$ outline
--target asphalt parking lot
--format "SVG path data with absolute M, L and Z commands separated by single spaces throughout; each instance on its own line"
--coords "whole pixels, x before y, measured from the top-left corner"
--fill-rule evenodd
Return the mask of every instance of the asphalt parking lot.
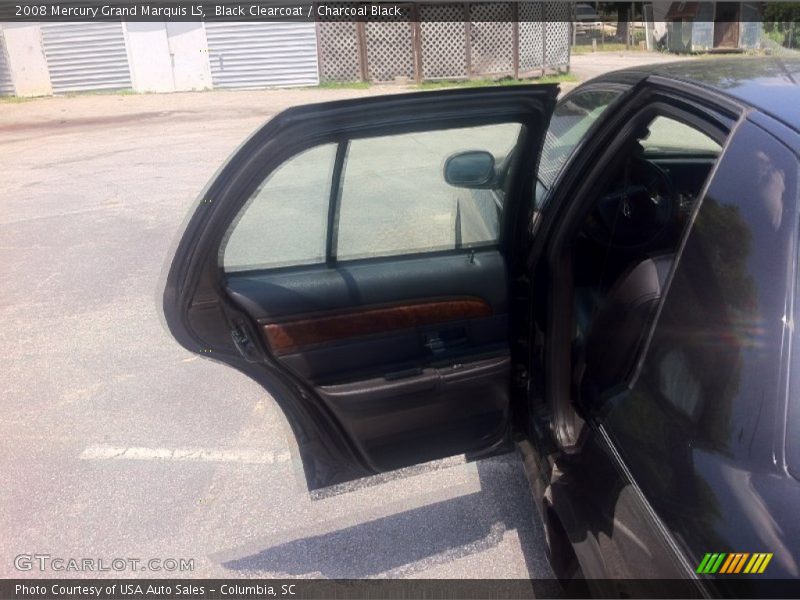
M 48 554 L 55 558 L 194 558 L 193 572 L 124 571 L 115 575 L 169 576 L 538 578 L 550 576 L 531 498 L 518 456 L 512 455 L 467 464 L 457 459 L 358 484 L 346 493 L 309 496 L 282 416 L 263 389 L 237 372 L 186 352 L 173 341 L 159 318 L 161 273 L 189 208 L 217 167 L 249 133 L 278 110 L 299 103 L 404 90 L 374 87 L 367 90 L 290 90 L 154 95 L 97 95 L 0 103 L 0 160 L 4 193 L 0 203 L 2 347 L 0 466 L 6 480 L 0 488 L 0 577 L 95 576 L 95 572 L 18 571 L 13 564 L 19 554 Z

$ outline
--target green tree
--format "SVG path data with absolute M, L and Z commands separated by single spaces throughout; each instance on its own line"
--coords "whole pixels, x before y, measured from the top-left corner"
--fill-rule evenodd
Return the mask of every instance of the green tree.
M 777 3 L 765 3 L 763 14 L 764 31 L 769 38 L 787 48 L 800 48 L 800 3 L 775 2 Z

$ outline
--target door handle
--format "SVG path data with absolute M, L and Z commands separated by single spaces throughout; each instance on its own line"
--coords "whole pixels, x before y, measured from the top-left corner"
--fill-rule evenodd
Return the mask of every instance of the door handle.
M 460 327 L 440 331 L 432 334 L 426 334 L 424 345 L 434 356 L 440 355 L 452 349 L 466 346 L 468 341 L 465 328 Z
M 434 355 L 438 355 L 444 353 L 446 350 L 446 344 L 438 335 L 426 336 L 425 347 Z

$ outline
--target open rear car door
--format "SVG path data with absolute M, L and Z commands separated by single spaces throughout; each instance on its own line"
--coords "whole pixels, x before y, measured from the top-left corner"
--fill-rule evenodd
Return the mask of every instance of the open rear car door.
M 230 365 L 261 383 L 281 407 L 296 437 L 310 490 L 397 468 L 461 453 L 476 457 L 510 449 L 510 272 L 514 245 L 530 208 L 537 160 L 557 93 L 556 85 L 537 85 L 404 94 L 303 106 L 282 112 L 252 136 L 229 160 L 203 194 L 179 244 L 168 274 L 163 304 L 167 324 L 177 341 L 190 351 Z

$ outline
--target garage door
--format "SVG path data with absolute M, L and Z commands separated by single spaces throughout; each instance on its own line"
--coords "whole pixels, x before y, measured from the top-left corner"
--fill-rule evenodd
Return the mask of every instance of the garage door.
M 317 45 L 314 23 L 293 23 L 209 22 L 205 23 L 213 87 L 234 88 L 283 87 L 318 84 Z
M 14 90 L 13 81 L 12 82 L 9 62 L 2 30 L 0 30 L 0 95 L 9 95 L 14 94 Z
M 120 89 L 132 87 L 122 23 L 79 22 L 41 24 L 43 45 L 54 93 L 88 90 L 109 89 Z

